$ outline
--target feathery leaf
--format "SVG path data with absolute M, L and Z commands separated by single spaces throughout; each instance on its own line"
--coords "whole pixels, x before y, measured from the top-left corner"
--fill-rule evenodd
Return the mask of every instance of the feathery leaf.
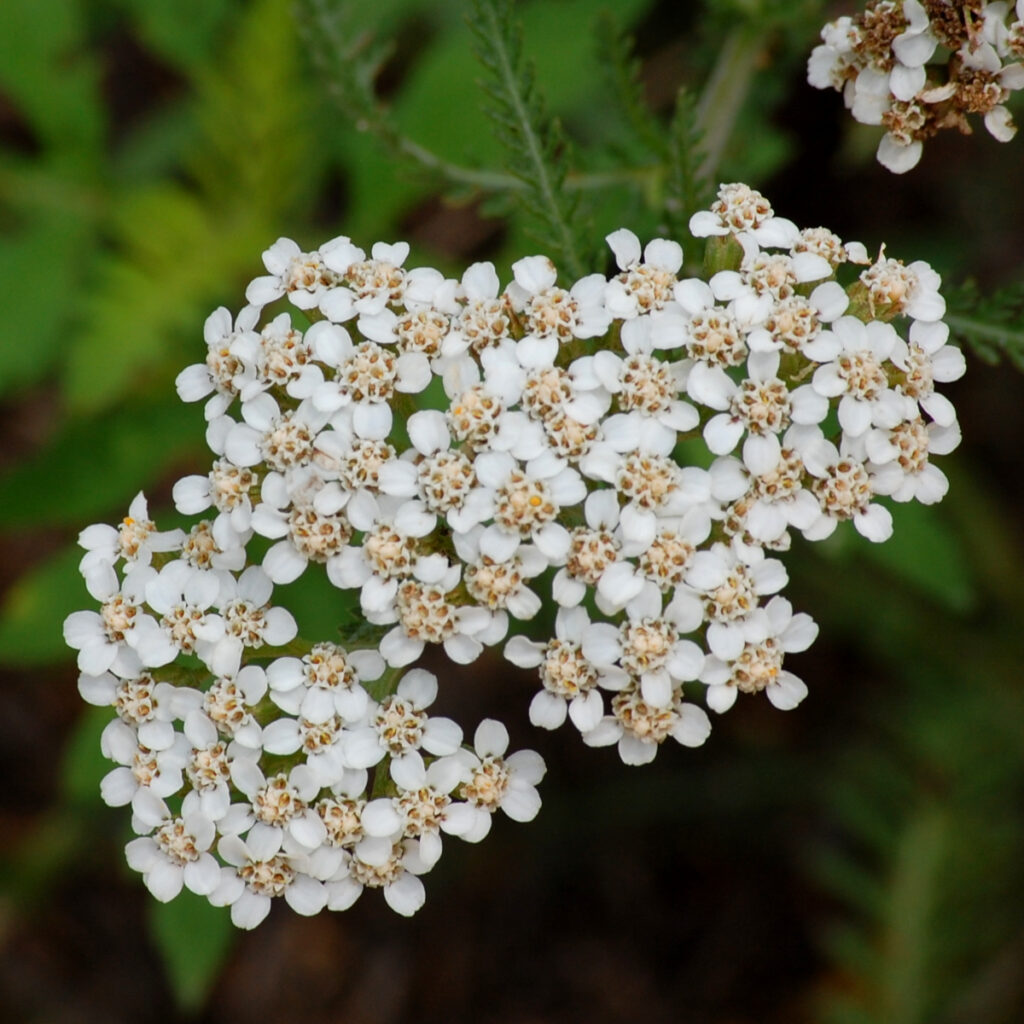
M 567 196 L 564 188 L 568 162 L 568 144 L 557 120 L 548 117 L 535 84 L 533 66 L 522 60 L 522 28 L 513 21 L 510 0 L 475 0 L 468 22 L 477 40 L 477 55 L 488 76 L 481 84 L 492 104 L 487 111 L 494 126 L 496 136 L 505 148 L 510 171 L 523 182 L 522 206 L 532 219 L 536 236 L 569 276 L 579 279 L 587 267 L 573 228 L 579 226 L 577 196 Z
M 666 216 L 674 237 L 681 237 L 687 230 L 690 217 L 709 203 L 713 191 L 711 183 L 702 171 L 702 154 L 703 136 L 698 126 L 697 102 L 686 88 L 679 90 L 672 119 L 667 132 L 667 148 L 669 170 L 666 192 Z
M 1005 359 L 1019 371 L 1024 373 L 1024 281 L 1018 281 L 989 295 L 983 294 L 972 279 L 947 292 L 948 313 L 945 320 L 951 329 L 952 335 L 984 361 L 994 365 Z

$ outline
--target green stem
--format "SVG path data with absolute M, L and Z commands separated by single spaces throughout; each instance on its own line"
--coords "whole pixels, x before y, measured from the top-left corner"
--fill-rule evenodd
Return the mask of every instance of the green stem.
M 763 36 L 750 25 L 742 25 L 733 31 L 724 43 L 715 66 L 697 104 L 697 127 L 703 137 L 703 160 L 700 170 L 701 177 L 713 180 L 749 90 L 764 42 Z
M 441 175 L 451 182 L 477 187 L 489 191 L 521 191 L 525 185 L 519 178 L 506 173 L 463 166 L 449 162 L 432 151 L 403 135 L 398 134 L 392 141 L 392 145 L 402 153 L 413 158 L 422 166 Z
M 394 150 L 414 159 L 425 169 L 436 173 L 453 183 L 472 186 L 490 192 L 519 192 L 525 189 L 526 183 L 516 176 L 483 168 L 473 168 L 451 162 L 404 135 L 396 133 L 379 122 L 367 122 L 366 127 Z M 565 190 L 587 191 L 622 185 L 640 185 L 648 187 L 666 173 L 664 164 L 651 164 L 638 167 L 625 167 L 594 173 L 567 172 L 564 182 Z

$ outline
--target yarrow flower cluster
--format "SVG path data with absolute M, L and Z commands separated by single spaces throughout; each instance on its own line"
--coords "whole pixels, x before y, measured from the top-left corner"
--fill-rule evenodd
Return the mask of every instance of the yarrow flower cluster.
M 498 809 L 517 822 L 536 816 L 545 762 L 529 749 L 509 754 L 506 726 L 485 719 L 468 745 L 456 721 L 429 713 L 439 688 L 435 675 L 413 665 L 429 646 L 466 665 L 492 647 L 537 680 L 528 718 L 537 727 L 556 730 L 568 719 L 589 746 L 615 745 L 626 764 L 649 762 L 666 739 L 694 747 L 707 739 L 711 720 L 745 693 L 791 710 L 808 691 L 783 660 L 813 643 L 818 627 L 781 595 L 791 533 L 819 541 L 846 519 L 871 542 L 888 538 L 893 521 L 881 498 L 938 502 L 948 482 L 931 457 L 952 451 L 960 437 L 954 408 L 935 387 L 964 373 L 963 355 L 948 344 L 938 277 L 925 263 L 904 264 L 819 228 L 801 231 L 746 185 L 733 184 L 690 225 L 706 242 L 710 279 L 682 276 L 683 249 L 670 239 L 642 243 L 626 228 L 607 236 L 618 270 L 560 287 L 555 266 L 544 255 L 520 259 L 504 289 L 492 264 L 476 263 L 455 281 L 430 268 L 406 269 L 407 244 L 375 244 L 369 255 L 342 236 L 309 253 L 282 238 L 263 255 L 268 274 L 251 282 L 238 315 L 219 308 L 205 323 L 206 357 L 177 378 L 182 399 L 205 402 L 211 468 L 174 485 L 176 509 L 197 521 L 187 529 L 158 531 L 140 494 L 121 524 L 83 530 L 81 571 L 100 611 L 77 611 L 65 621 L 66 642 L 78 651 L 82 697 L 116 712 L 103 735 L 103 751 L 117 765 L 102 782 L 105 801 L 133 808 L 128 860 L 159 900 L 186 888 L 230 909 L 237 926 L 255 927 L 278 896 L 301 914 L 347 908 L 366 887 L 379 888 L 392 909 L 410 915 L 424 902 L 423 876 L 442 855 L 442 834 L 478 842 Z M 272 601 L 274 589 L 310 571 L 350 594 L 367 626 L 344 645 L 300 639 L 293 615 Z M 546 603 L 557 607 L 553 636 L 538 637 L 525 626 Z
M 871 0 L 862 14 L 838 18 L 821 29 L 822 44 L 815 48 L 808 63 L 808 80 L 814 87 L 840 90 L 856 121 L 887 128 L 876 153 L 879 161 L 891 171 L 902 174 L 920 161 L 923 141 L 948 127 L 971 134 L 970 115 L 982 115 L 986 130 L 999 141 L 1009 141 L 1017 132 L 1006 103 L 1011 93 L 1024 88 L 1024 0 L 1016 0 L 1015 6 L 1003 0 Z

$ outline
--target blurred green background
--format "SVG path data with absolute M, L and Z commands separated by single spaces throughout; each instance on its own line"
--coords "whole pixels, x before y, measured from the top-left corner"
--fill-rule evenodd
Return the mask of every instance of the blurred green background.
M 174 375 L 203 356 L 202 321 L 217 304 L 237 309 L 263 249 L 283 233 L 309 249 L 333 235 L 412 242 L 413 258 L 456 275 L 473 259 L 494 259 L 502 276 L 552 228 L 485 185 L 506 180 L 506 155 L 484 114 L 464 0 L 356 3 L 348 20 L 327 0 L 5 0 L 0 3 L 0 958 L 0 1007 L 12 1022 L 308 1021 L 523 1024 L 636 1021 L 720 1024 L 1010 1024 L 1024 1020 L 1024 580 L 1021 379 L 1001 351 L 1020 360 L 1024 222 L 1024 143 L 961 136 L 931 140 L 916 171 L 895 179 L 873 162 L 877 133 L 853 124 L 837 95 L 808 88 L 803 65 L 824 20 L 851 9 L 814 0 L 617 1 L 566 0 L 516 4 L 539 93 L 564 127 L 551 152 L 569 168 L 562 190 L 591 269 L 608 270 L 602 235 L 623 224 L 645 237 L 684 226 L 689 204 L 707 197 L 679 150 L 721 52 L 732 54 L 724 116 L 704 119 L 705 149 L 720 150 L 716 180 L 747 180 L 801 226 L 823 225 L 902 259 L 928 259 L 945 277 L 954 327 L 989 354 L 952 388 L 966 441 L 943 465 L 953 484 L 941 507 L 896 507 L 896 538 L 876 549 L 850 531 L 790 554 L 791 598 L 823 626 L 817 645 L 791 663 L 812 691 L 799 710 L 784 715 L 758 700 L 740 701 L 699 751 L 666 746 L 652 766 L 634 771 L 568 733 L 537 736 L 525 719 L 533 681 L 493 659 L 457 673 L 442 665 L 444 707 L 468 726 L 487 714 L 509 721 L 514 743 L 538 746 L 549 764 L 542 815 L 528 827 L 501 821 L 479 849 L 449 841 L 416 919 L 398 919 L 370 893 L 350 912 L 304 920 L 279 907 L 255 934 L 234 935 L 225 914 L 186 897 L 159 907 L 122 862 L 128 815 L 100 803 L 98 735 L 108 716 L 81 705 L 61 620 L 90 602 L 76 572 L 78 529 L 118 518 L 142 488 L 159 523 L 171 522 L 170 485 L 205 466 L 202 411 L 175 398 Z M 305 627 L 324 633 L 339 614 L 313 585 L 291 591 Z M 618 43 L 624 30 L 636 40 L 631 61 Z

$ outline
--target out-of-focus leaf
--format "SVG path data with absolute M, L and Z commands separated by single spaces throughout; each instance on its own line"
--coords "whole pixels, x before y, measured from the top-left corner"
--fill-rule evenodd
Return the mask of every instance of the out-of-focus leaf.
M 140 377 L 163 363 L 176 340 L 189 332 L 200 338 L 207 307 L 243 258 L 239 236 L 214 223 L 200 201 L 176 185 L 149 188 L 125 199 L 117 212 L 115 229 L 121 237 L 121 254 L 108 258 L 85 304 L 86 324 L 69 351 L 63 378 L 70 408 L 75 412 L 96 411 L 107 407 L 138 384 Z M 251 255 L 254 239 L 249 236 L 244 247 Z
M 114 715 L 111 708 L 86 706 L 79 718 L 67 741 L 61 765 L 61 795 L 68 804 L 92 808 L 97 804 L 101 779 L 116 766 L 102 755 L 100 747 L 101 734 Z
M 478 101 L 480 69 L 473 57 L 471 34 L 459 18 L 418 59 L 393 102 L 396 123 L 413 140 L 444 159 L 460 164 L 501 169 L 501 148 Z M 526 55 L 536 67 L 536 76 L 551 110 L 560 113 L 585 104 L 595 94 L 600 76 L 592 51 L 594 42 L 587 28 L 605 4 L 592 0 L 575 0 L 556 4 L 533 4 L 516 9 L 515 17 L 523 20 Z M 375 140 L 352 131 L 344 133 L 350 203 L 344 230 L 361 243 L 377 224 L 396 218 L 426 190 L 396 171 L 393 157 L 383 154 Z M 617 17 L 626 25 L 648 6 L 648 0 L 626 0 L 615 7 Z M 578 25 L 579 31 L 565 32 L 565 25 Z M 379 24 L 376 10 L 370 32 Z
M 0 281 L 5 281 L 3 307 L 4 326 L 0 334 L 0 397 L 25 388 L 43 376 L 59 358 L 68 335 L 68 324 L 81 274 L 83 251 L 87 251 L 91 230 L 87 223 L 67 214 L 41 218 L 22 231 L 0 239 Z
M 966 611 L 974 605 L 977 595 L 974 577 L 962 540 L 944 519 L 938 509 L 914 503 L 893 503 L 890 507 L 893 515 L 894 535 L 888 542 L 881 544 L 864 543 L 861 549 L 865 557 L 886 569 L 902 581 L 912 586 L 933 601 L 957 612 Z
M 230 47 L 196 76 L 197 113 L 204 141 L 188 162 L 212 214 L 230 211 L 238 220 L 258 220 L 287 231 L 293 209 L 301 205 L 321 156 L 312 136 L 311 98 L 300 72 L 298 45 L 291 0 L 260 0 L 251 4 L 232 35 Z M 230 224 L 215 223 L 212 227 L 231 228 Z
M 479 102 L 479 67 L 473 59 L 470 33 L 463 24 L 445 35 L 423 56 L 396 102 L 395 114 L 402 126 L 412 137 L 445 157 L 460 162 L 468 159 L 497 161 L 502 153 Z M 552 111 L 561 113 L 587 101 L 599 87 L 600 78 L 590 27 L 598 13 L 609 5 L 599 0 L 566 0 L 557 4 L 541 3 L 517 7 L 513 17 L 523 20 L 524 52 L 536 69 L 536 79 Z M 649 0 L 622 0 L 614 6 L 617 19 L 627 25 L 649 5 Z M 457 112 L 458 117 L 438 116 L 444 111 Z M 466 154 L 467 140 L 471 140 L 472 153 Z M 576 31 L 566 31 L 566 26 L 574 26 Z
M 239 5 L 238 0 L 148 0 L 143 5 L 134 0 L 118 0 L 118 5 L 136 21 L 142 40 L 159 55 L 179 68 L 186 71 L 208 61 L 213 48 L 221 37 L 228 17 L 237 16 Z
M 968 611 L 977 600 L 976 582 L 966 548 L 960 536 L 944 518 L 940 509 L 914 503 L 890 503 L 895 532 L 887 542 L 878 544 L 867 542 L 847 524 L 817 548 L 819 554 L 840 562 L 856 560 L 869 562 L 920 593 L 930 601 L 956 612 Z
M 83 553 L 76 547 L 70 546 L 53 557 L 44 561 L 15 582 L 8 592 L 0 611 L 0 661 L 19 666 L 46 664 L 67 660 L 69 652 L 63 641 L 62 624 L 67 615 L 92 603 L 86 592 L 77 567 Z
M 122 199 L 112 219 L 117 253 L 106 259 L 85 309 L 85 325 L 70 352 L 64 380 L 69 406 L 76 412 L 94 412 L 109 406 L 157 370 L 169 377 L 168 357 L 184 336 L 200 337 L 204 318 L 229 283 L 259 272 L 258 253 L 272 241 L 303 194 L 313 166 L 303 90 L 299 84 L 295 38 L 287 0 L 262 0 L 248 9 L 224 55 L 197 77 L 197 112 L 203 140 L 190 162 L 198 185 L 196 192 L 170 183 L 138 190 Z
M 80 0 L 4 0 L 0 12 L 0 89 L 13 100 L 19 112 L 28 119 L 42 144 L 88 152 L 99 148 L 105 121 L 95 90 L 99 71 L 81 44 L 84 31 Z
M 150 933 L 163 962 L 173 992 L 180 1007 L 187 1011 L 194 1011 L 200 1008 L 232 948 L 235 930 L 225 909 L 214 907 L 204 898 L 185 890 L 169 903 L 152 902 L 149 915 Z
M 203 424 L 201 407 L 184 405 L 171 392 L 162 403 L 149 398 L 119 406 L 116 410 L 90 420 L 71 420 L 50 445 L 31 460 L 17 465 L 0 478 L 0 491 L 13 497 L 0 504 L 0 528 L 17 528 L 78 525 L 124 507 L 134 494 L 149 487 L 170 464 L 202 450 Z

